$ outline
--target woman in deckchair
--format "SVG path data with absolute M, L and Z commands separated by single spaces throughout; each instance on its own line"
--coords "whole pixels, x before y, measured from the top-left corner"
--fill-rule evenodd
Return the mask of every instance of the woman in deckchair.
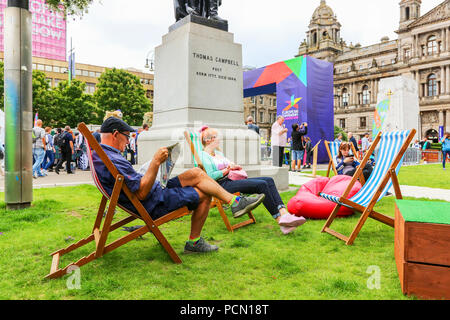
M 286 208 L 280 196 L 272 178 L 268 177 L 250 178 L 246 178 L 239 180 L 232 180 L 234 175 L 238 175 L 238 172 L 245 174 L 241 167 L 235 164 L 225 157 L 223 153 L 218 150 L 220 143 L 218 130 L 204 126 L 200 131 L 200 138 L 204 148 L 199 156 L 208 175 L 215 180 L 226 190 L 231 193 L 239 192 L 247 194 L 265 194 L 265 198 L 263 204 L 272 216 L 278 223 L 283 233 L 286 234 L 290 233 L 307 220 L 303 217 L 298 217 L 289 213 Z M 238 219 L 238 216 L 233 217 Z
M 351 154 L 351 148 L 350 143 L 346 142 L 342 142 L 339 148 L 339 151 L 335 158 L 333 159 L 338 175 L 346 175 L 353 176 L 356 171 L 356 169 L 360 164 L 355 158 L 353 154 Z M 367 163 L 363 170 L 364 179 L 367 180 L 372 172 L 373 168 L 371 164 Z

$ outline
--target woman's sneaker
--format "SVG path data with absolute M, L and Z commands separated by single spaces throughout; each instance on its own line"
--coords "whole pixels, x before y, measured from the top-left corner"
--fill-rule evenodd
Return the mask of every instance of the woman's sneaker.
M 262 203 L 265 197 L 265 194 L 259 194 L 255 196 L 257 197 L 240 197 L 239 203 L 231 205 L 231 209 L 234 218 L 238 218 L 244 215 L 245 214 L 250 212 Z
M 218 247 L 215 245 L 211 245 L 206 242 L 201 236 L 200 238 L 195 244 L 188 241 L 186 243 L 184 249 L 184 253 L 188 254 L 193 253 L 204 253 L 209 252 L 218 251 Z

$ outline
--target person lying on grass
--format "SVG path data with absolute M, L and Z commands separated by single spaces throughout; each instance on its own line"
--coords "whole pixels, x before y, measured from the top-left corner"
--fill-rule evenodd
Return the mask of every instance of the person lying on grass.
M 210 208 L 211 197 L 215 197 L 226 203 L 230 204 L 233 214 L 245 214 L 257 207 L 264 199 L 264 195 L 258 195 L 254 197 L 237 197 L 225 190 L 205 173 L 200 169 L 196 168 L 188 170 L 176 177 L 169 180 L 166 188 L 162 188 L 159 182 L 155 180 L 160 166 L 168 157 L 168 148 L 161 148 L 155 153 L 146 173 L 142 175 L 135 171 L 130 163 L 121 154 L 130 140 L 130 133 L 135 131 L 127 123 L 117 118 L 111 117 L 104 121 L 100 129 L 101 137 L 101 146 L 116 167 L 120 174 L 124 176 L 124 181 L 130 191 L 136 194 L 138 198 L 154 220 L 185 206 L 193 212 L 191 220 L 191 230 L 189 239 L 186 243 L 184 253 L 206 252 L 217 251 L 219 247 L 207 243 L 201 236 L 201 232 Z M 93 152 L 93 164 L 100 182 L 107 193 L 111 195 L 116 180 L 110 173 L 103 162 L 97 154 Z M 136 209 L 126 195 L 122 192 L 119 198 L 119 203 L 126 208 L 138 214 Z
M 269 213 L 278 223 L 282 232 L 287 234 L 293 231 L 299 226 L 307 220 L 303 217 L 299 217 L 289 214 L 278 192 L 273 179 L 269 177 L 249 178 L 238 180 L 230 180 L 229 173 L 234 170 L 243 170 L 240 166 L 233 163 L 228 159 L 218 149 L 220 144 L 220 140 L 217 129 L 202 127 L 200 136 L 204 149 L 199 155 L 202 162 L 208 175 L 214 179 L 226 190 L 231 193 L 242 192 L 240 193 L 251 194 L 256 193 L 265 195 L 264 204 Z M 237 214 L 234 214 L 235 219 L 241 216 Z

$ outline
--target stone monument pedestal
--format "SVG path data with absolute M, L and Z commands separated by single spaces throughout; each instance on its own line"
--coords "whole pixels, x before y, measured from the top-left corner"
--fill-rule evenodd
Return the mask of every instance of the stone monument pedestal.
M 420 121 L 419 115 L 420 111 L 419 106 L 419 99 L 417 85 L 416 81 L 410 77 L 402 76 L 397 76 L 395 77 L 385 78 L 380 80 L 377 101 L 379 103 L 390 97 L 390 104 L 387 111 L 384 115 L 384 120 L 382 124 L 381 132 L 388 132 L 398 130 L 405 130 L 416 129 L 417 133 L 415 138 L 416 140 L 420 127 L 419 123 Z
M 155 49 L 155 87 L 153 125 L 149 130 L 140 134 L 138 140 L 138 160 L 141 165 L 152 159 L 155 152 L 161 147 L 180 142 L 182 151 L 173 174 L 178 174 L 194 166 L 190 149 L 184 137 L 184 130 L 198 130 L 205 125 L 218 129 L 221 142 L 221 150 L 232 161 L 242 166 L 250 177 L 267 176 L 273 177 L 280 190 L 288 189 L 288 169 L 261 165 L 260 152 L 260 136 L 244 125 L 242 50 L 242 46 L 234 42 L 234 35 L 226 31 L 208 26 L 206 21 L 202 24 L 195 22 L 189 16 L 177 22 L 163 38 L 162 44 Z

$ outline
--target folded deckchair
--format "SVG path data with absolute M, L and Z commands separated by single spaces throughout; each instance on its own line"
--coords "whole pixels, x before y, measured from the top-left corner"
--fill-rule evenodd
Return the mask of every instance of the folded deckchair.
M 190 147 L 191 153 L 193 158 L 194 166 L 198 167 L 205 171 L 205 169 L 199 156 L 200 153 L 203 149 L 199 135 L 197 133 L 190 131 L 185 131 L 184 133 L 186 140 Z M 251 224 L 256 223 L 256 220 L 254 216 L 251 212 L 248 213 L 249 219 L 239 223 L 232 226 L 225 212 L 222 201 L 216 198 L 213 198 L 211 204 L 211 208 L 217 207 L 218 210 L 225 224 L 227 229 L 231 232 L 241 227 Z M 236 195 L 240 195 L 237 192 Z
M 321 232 L 327 232 L 346 242 L 347 245 L 351 245 L 354 241 L 368 217 L 372 218 L 388 225 L 394 228 L 394 218 L 374 211 L 373 209 L 377 202 L 383 198 L 393 185 L 397 199 L 403 199 L 397 177 L 398 172 L 401 166 L 404 154 L 415 134 L 417 130 L 413 129 L 408 131 L 398 131 L 386 133 L 379 133 L 365 155 L 361 164 L 358 168 L 347 188 L 341 197 L 320 193 L 320 196 L 336 203 L 336 206 L 323 227 Z M 363 213 L 349 238 L 329 228 L 342 205 Z M 362 170 L 377 146 L 378 146 L 377 160 L 374 168 L 369 178 L 360 191 L 351 198 L 347 197 L 355 182 L 362 173 Z
M 136 196 L 131 192 L 124 182 L 124 178 L 103 150 L 84 123 L 79 123 L 78 128 L 81 133 L 86 139 L 88 144 L 87 149 L 92 176 L 96 186 L 101 193 L 102 197 L 92 232 L 90 235 L 67 247 L 59 250 L 51 254 L 53 258 L 50 272 L 45 278 L 57 278 L 63 276 L 71 266 L 76 266 L 80 267 L 96 259 L 149 232 L 153 234 L 170 256 L 175 263 L 181 263 L 182 261 L 161 232 L 158 227 L 167 222 L 189 214 L 191 212 L 185 207 L 181 208 L 166 215 L 154 221 Z M 106 192 L 100 182 L 97 176 L 92 158 L 92 151 L 95 151 L 115 179 L 115 183 L 111 196 Z M 61 256 L 85 245 L 95 240 L 96 249 L 88 255 L 62 269 L 58 267 Z M 143 220 L 145 225 L 107 245 L 106 244 L 109 233 L 137 219 Z M 118 203 L 119 196 L 122 191 L 132 203 L 139 214 L 132 212 Z M 111 225 L 116 207 L 118 207 L 127 212 L 129 216 L 118 222 Z M 102 228 L 101 227 L 103 215 L 109 199 L 109 204 Z

